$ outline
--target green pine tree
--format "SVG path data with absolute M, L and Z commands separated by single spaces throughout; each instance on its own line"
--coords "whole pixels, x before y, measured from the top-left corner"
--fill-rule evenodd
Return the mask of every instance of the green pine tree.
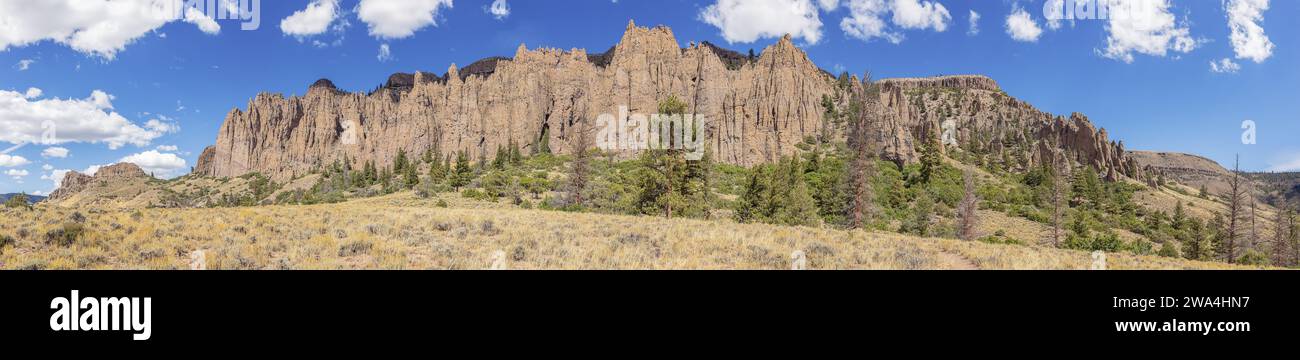
M 492 164 L 492 168 L 499 170 L 504 170 L 509 162 L 509 154 L 505 147 L 499 145 L 496 150 Z
M 768 208 L 767 200 L 768 188 L 768 178 L 764 172 L 764 166 L 757 166 L 752 169 L 745 189 L 739 200 L 734 215 L 735 220 L 740 223 L 763 222 L 767 221 L 764 210 Z
M 802 175 L 803 169 L 796 156 L 787 166 L 785 170 L 788 174 L 784 186 L 790 189 L 785 193 L 786 198 L 782 202 L 783 206 L 776 215 L 779 224 L 794 226 L 815 226 L 820 223 L 817 206 Z
M 510 164 L 517 166 L 522 165 L 523 161 L 523 157 L 519 147 L 517 143 L 512 139 L 509 142 L 509 154 Z
M 469 184 L 473 176 L 473 170 L 469 162 L 467 153 L 463 151 L 459 151 L 456 158 L 456 163 L 454 173 L 451 175 L 449 185 L 458 191 L 462 187 Z
M 942 160 L 940 152 L 940 144 L 938 138 L 933 134 L 928 132 L 921 149 L 920 168 L 920 183 L 929 184 L 934 175 L 942 167 Z

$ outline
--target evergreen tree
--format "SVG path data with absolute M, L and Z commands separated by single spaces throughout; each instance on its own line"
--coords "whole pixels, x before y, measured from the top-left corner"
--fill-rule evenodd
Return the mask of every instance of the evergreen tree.
M 429 181 L 435 183 L 443 182 L 442 181 L 447 178 L 447 168 L 442 165 L 442 161 L 433 160 L 435 161 L 429 163 Z
M 650 149 L 643 151 L 641 164 L 646 170 L 642 176 L 641 193 L 638 202 L 641 206 L 643 212 L 652 213 L 660 211 L 667 217 L 673 217 L 674 209 L 680 211 L 688 205 L 690 187 L 688 183 L 689 179 L 686 175 L 687 162 L 684 158 L 681 149 Z M 688 106 L 673 94 L 659 103 L 659 114 L 669 116 L 685 115 Z
M 1182 201 L 1178 201 L 1175 208 L 1172 216 L 1170 220 L 1172 228 L 1176 230 L 1182 229 L 1185 225 L 1184 223 L 1187 219 Z M 1152 229 L 1157 231 L 1160 229 Z
M 901 230 L 915 235 L 924 237 L 931 236 L 932 217 L 934 213 L 935 202 L 931 196 L 923 192 L 917 199 L 912 208 L 912 212 L 909 219 L 908 219 Z
M 512 138 L 509 142 L 509 158 L 511 164 L 517 166 L 522 165 L 523 161 L 523 157 L 519 147 L 517 143 Z
M 1051 166 L 1045 169 L 1050 186 L 1050 205 L 1052 212 L 1051 216 L 1052 234 L 1051 234 L 1053 246 L 1061 247 L 1065 235 L 1062 230 L 1064 226 L 1065 216 L 1069 208 L 1070 188 L 1067 184 L 1064 172 L 1068 169 L 1066 165 L 1066 160 L 1057 152 L 1053 152 L 1053 158 Z
M 803 178 L 803 167 L 797 156 L 791 158 L 781 171 L 787 174 L 783 177 L 784 183 L 780 185 L 786 189 L 778 192 L 784 198 L 772 202 L 781 204 L 781 208 L 776 210 L 776 223 L 793 226 L 817 226 L 820 222 L 816 205 Z
M 1093 167 L 1085 165 L 1075 171 L 1072 187 L 1074 198 L 1072 202 L 1075 207 L 1079 207 L 1091 210 L 1102 210 L 1104 192 L 1099 175 Z
M 1226 251 L 1227 242 L 1226 238 L 1228 237 L 1226 223 L 1222 213 L 1216 212 L 1214 216 L 1207 225 L 1207 232 L 1206 236 L 1209 238 L 1209 242 L 1212 246 L 1207 248 L 1202 256 L 1206 259 L 1222 258 Z
M 1179 232 L 1182 234 L 1183 252 L 1184 257 L 1191 260 L 1209 260 L 1213 251 L 1213 244 L 1204 227 L 1201 221 L 1197 219 L 1190 219 L 1187 222 L 1185 231 Z
M 449 179 L 449 185 L 459 192 L 461 187 L 468 185 L 473 176 L 473 171 L 468 159 L 468 154 L 462 150 L 457 154 L 454 172 Z
M 342 188 L 347 189 L 352 186 L 351 167 L 350 160 L 345 156 L 342 161 L 340 172 L 341 172 L 340 177 L 342 181 Z
M 363 187 L 368 187 L 376 183 L 379 179 L 379 175 L 376 167 L 373 161 L 367 161 L 365 167 L 363 174 L 363 181 L 361 181 Z
M 768 178 L 764 172 L 764 166 L 756 166 L 751 172 L 746 187 L 738 202 L 738 206 L 734 214 L 735 220 L 740 223 L 761 222 L 767 221 L 765 214 L 765 210 L 769 207 L 767 203 L 768 186 L 767 182 Z
M 942 165 L 942 160 L 940 152 L 940 144 L 937 136 L 931 132 L 927 130 L 921 151 L 920 166 L 920 182 L 924 184 L 929 184 L 934 174 L 939 170 Z
M 544 128 L 540 138 L 537 141 L 537 145 L 535 148 L 536 154 L 552 154 L 551 149 L 549 145 L 550 139 L 549 132 L 549 128 Z
M 691 205 L 691 212 L 707 219 L 712 219 L 712 205 L 717 201 L 712 189 L 713 163 L 711 150 L 705 149 L 700 160 L 686 160 L 685 189 L 686 195 Z
M 380 172 L 380 177 L 379 182 L 384 192 L 389 192 L 392 188 L 392 180 L 393 174 L 390 168 L 386 167 Z
M 419 184 L 420 180 L 417 171 L 417 167 L 413 164 L 409 164 L 404 167 L 403 178 L 404 183 L 406 188 L 412 188 Z
M 508 150 L 499 144 L 498 146 L 492 162 L 492 168 L 499 170 L 504 170 L 509 162 L 509 155 Z
M 447 170 L 447 166 L 444 162 L 444 157 L 438 146 L 435 146 L 428 151 L 429 160 L 427 161 L 430 165 L 430 175 L 436 182 L 442 180 L 445 176 Z M 437 172 L 441 172 L 442 176 L 434 176 Z
M 404 149 L 399 149 L 392 168 L 394 173 L 404 173 L 409 163 L 406 153 Z

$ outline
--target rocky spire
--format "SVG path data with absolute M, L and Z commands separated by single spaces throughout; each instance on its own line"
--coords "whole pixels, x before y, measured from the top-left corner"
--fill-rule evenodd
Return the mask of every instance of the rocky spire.
M 447 72 L 447 77 L 449 81 L 461 81 L 461 80 L 458 68 L 456 64 L 452 63 L 449 68 Z
M 528 51 L 528 49 L 525 43 L 521 43 L 518 47 L 515 54 L 515 59 L 518 59 L 524 57 Z

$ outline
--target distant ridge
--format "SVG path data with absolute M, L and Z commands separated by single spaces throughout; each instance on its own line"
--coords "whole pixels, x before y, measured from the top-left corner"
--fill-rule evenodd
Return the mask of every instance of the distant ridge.
M 18 195 L 23 195 L 27 196 L 29 204 L 35 204 L 45 200 L 47 198 L 44 196 L 32 195 L 28 194 L 12 193 L 7 194 L 0 194 L 0 203 L 7 201 L 11 198 Z

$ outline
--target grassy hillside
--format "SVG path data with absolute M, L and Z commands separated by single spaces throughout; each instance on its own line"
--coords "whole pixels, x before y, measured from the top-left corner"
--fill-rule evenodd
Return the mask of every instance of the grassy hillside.
M 494 251 L 504 252 L 507 266 L 514 269 L 788 269 L 794 250 L 805 252 L 809 269 L 1086 269 L 1091 262 L 1088 252 L 1019 245 L 1002 245 L 900 235 L 895 233 L 738 223 L 730 220 L 673 219 L 522 209 L 516 206 L 470 199 L 452 193 L 422 200 L 411 191 L 335 204 L 195 209 L 100 210 L 79 212 L 72 209 L 42 205 L 33 210 L 2 210 L 6 221 L 0 225 L 0 269 L 187 269 L 191 252 L 204 250 L 209 269 L 487 269 Z M 1111 254 L 1111 269 L 1243 269 L 1248 268 L 1158 257 Z

